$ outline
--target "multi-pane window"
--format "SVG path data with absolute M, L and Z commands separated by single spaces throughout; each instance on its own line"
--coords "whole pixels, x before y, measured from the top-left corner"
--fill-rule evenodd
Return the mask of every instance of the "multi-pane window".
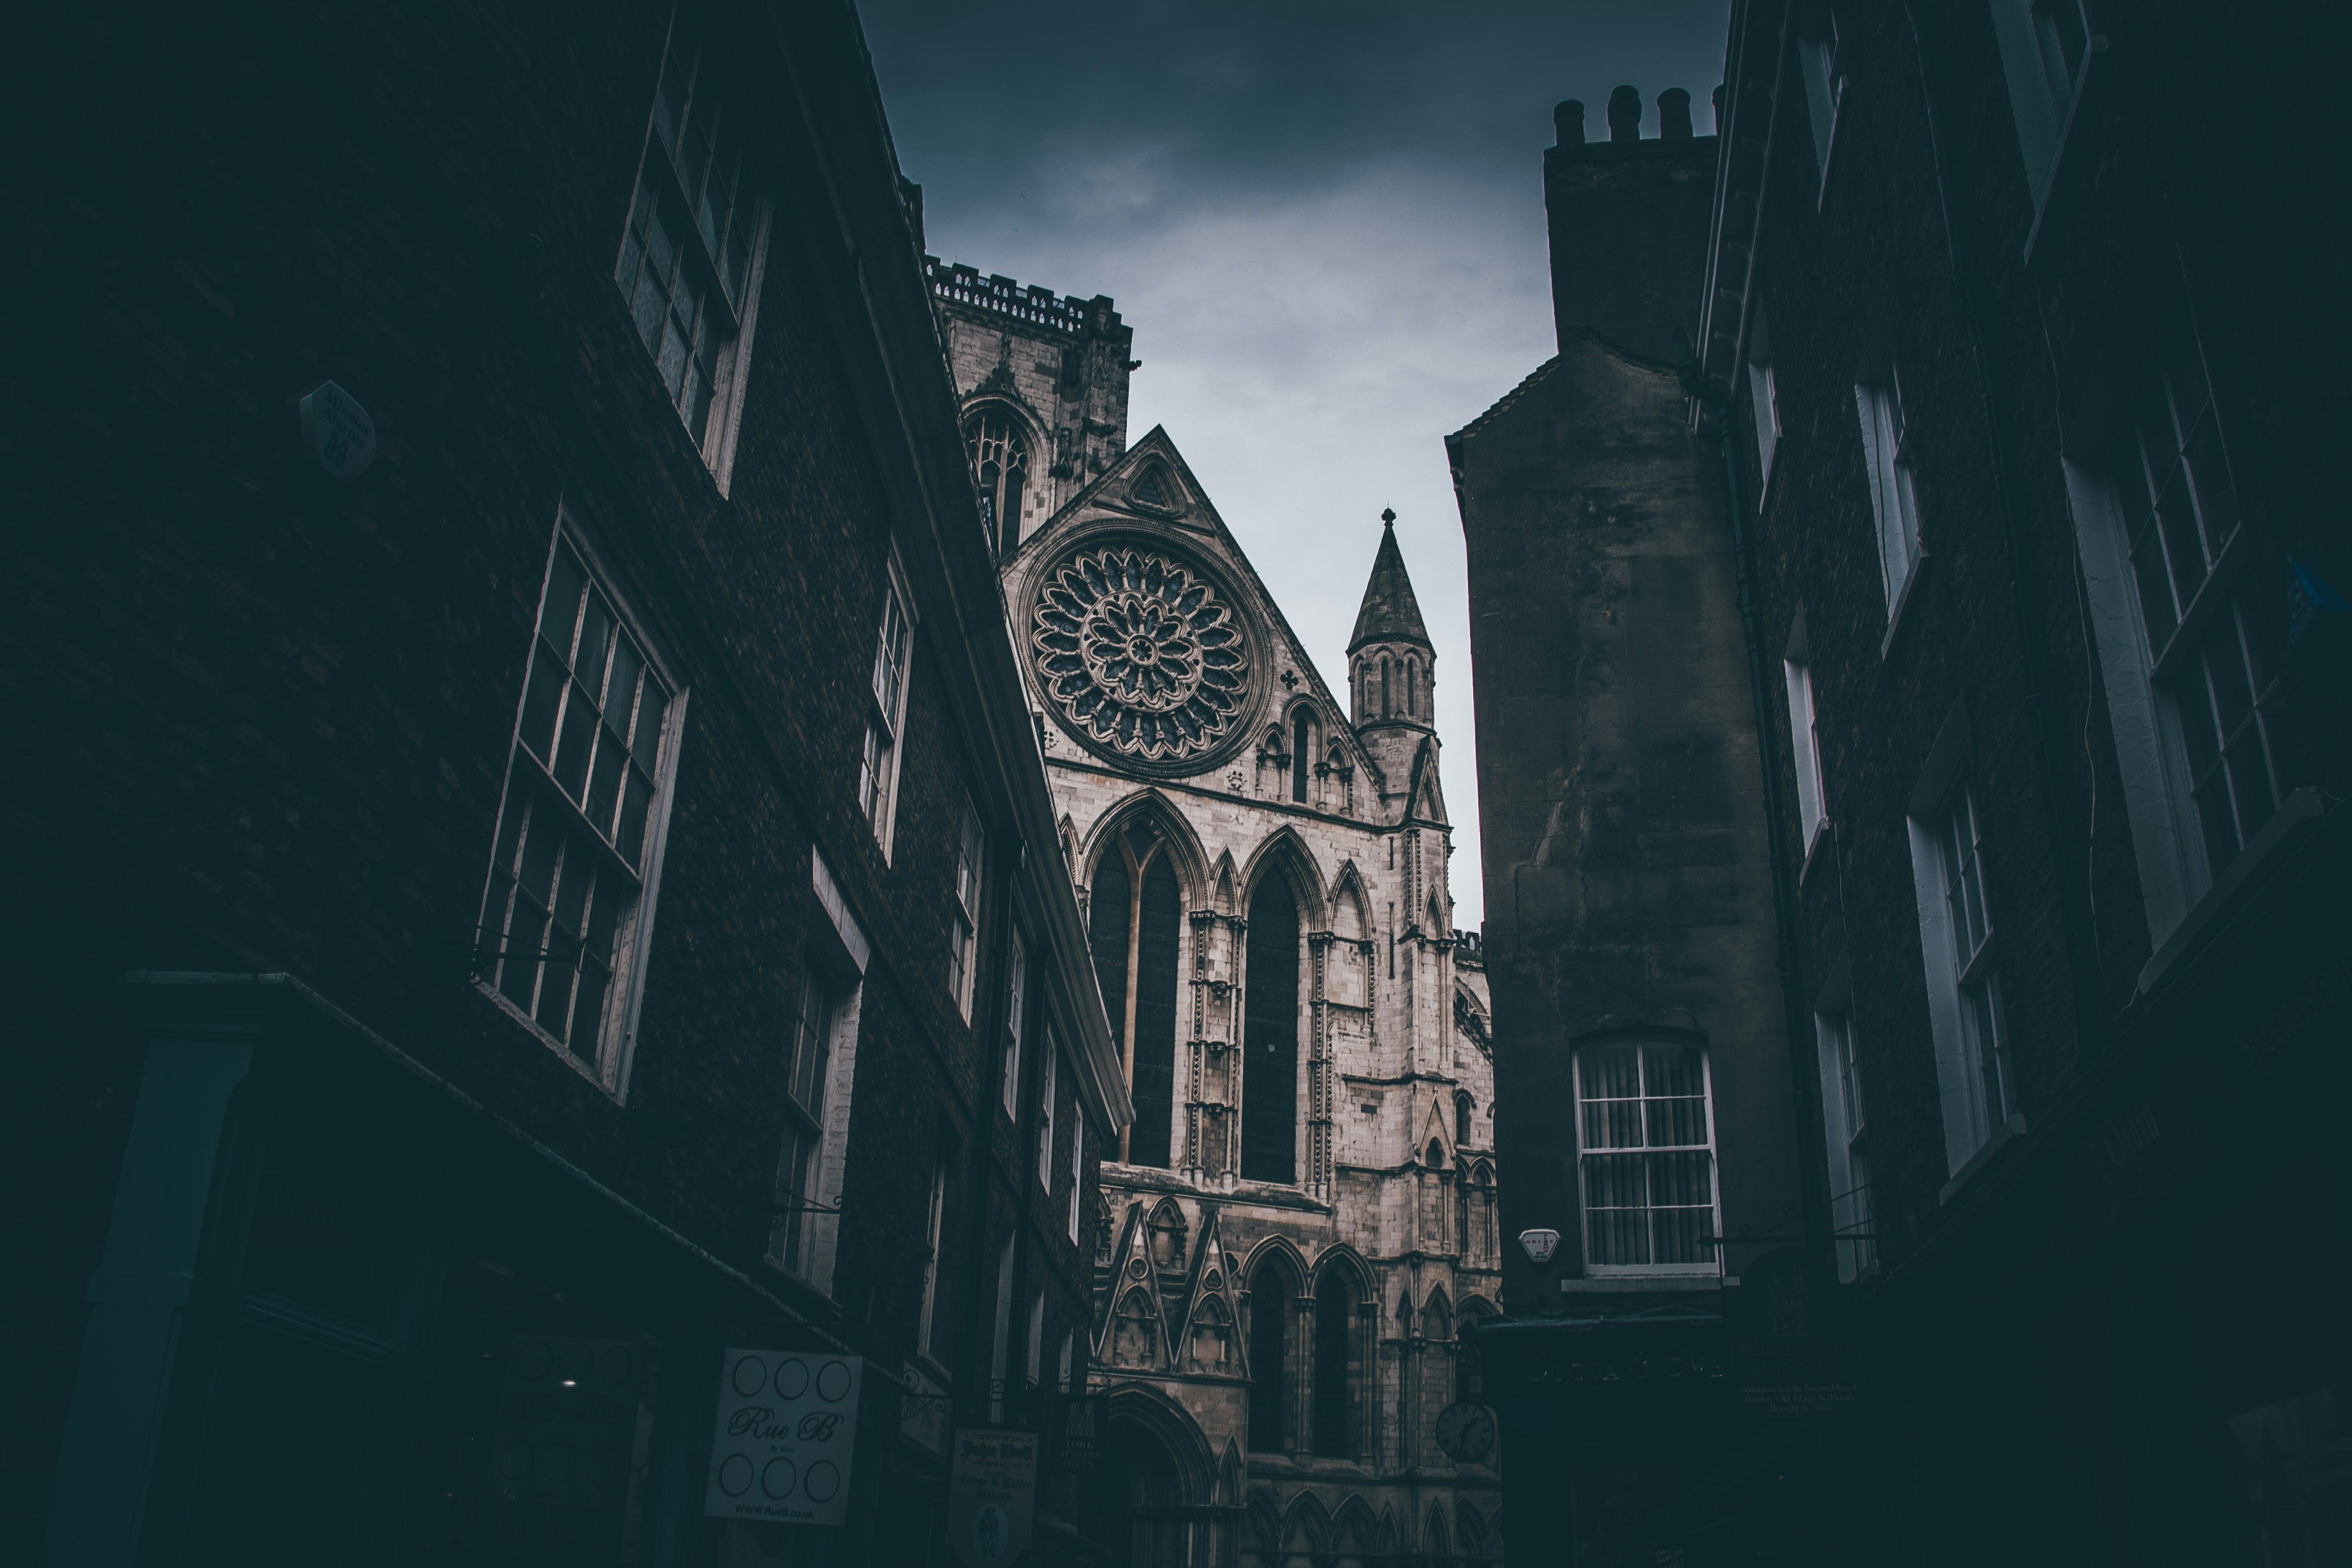
M 963 808 L 955 870 L 955 882 L 949 936 L 948 985 L 961 1013 L 968 1021 L 972 1015 L 977 953 L 976 936 L 981 893 L 982 835 L 978 814 L 967 799 Z
M 858 806 L 872 824 L 877 836 L 887 852 L 900 735 L 904 721 L 911 638 L 911 626 L 894 574 L 886 582 L 881 619 L 870 684 L 871 703 L 864 740 L 857 789 Z
M 1817 716 L 1809 664 L 1792 659 L 1784 661 L 1784 675 L 1788 696 L 1793 758 L 1803 842 L 1809 854 L 1826 819 L 1825 792 L 1820 750 Z
M 980 494 L 984 528 L 992 549 L 1003 553 L 1020 543 L 1020 529 L 1028 464 L 1027 442 L 1013 413 L 1000 405 L 989 406 L 973 414 L 964 425 L 967 450 Z
M 682 9 L 665 53 L 647 142 L 614 278 L 669 396 L 706 457 L 716 458 L 721 423 L 712 413 L 728 402 L 728 383 L 740 368 L 751 286 L 766 208 L 738 101 L 722 89 L 716 49 L 707 48 Z
M 534 643 L 478 943 L 478 977 L 612 1088 L 626 962 L 645 897 L 662 761 L 663 726 L 672 693 L 568 538 L 558 535 Z
M 2252 574 L 2242 569 L 2239 511 L 2194 328 L 2184 312 L 2171 334 L 2115 461 L 2116 483 L 2151 673 L 2168 715 L 2174 762 L 2200 826 L 2206 883 L 2221 873 L 2270 818 L 2280 801 L 2274 738 L 2278 727 L 2279 671 L 2268 641 L 2275 629 L 2255 599 Z
M 1706 1059 L 1697 1045 L 1663 1042 L 1589 1047 L 1576 1058 L 1581 1137 L 1580 1168 L 1586 1218 L 1588 1268 L 1696 1270 L 1716 1267 L 1715 1174 Z
M 2031 17 L 2034 37 L 2053 102 L 2071 104 L 2089 48 L 2089 34 L 2080 0 L 2032 0 Z
M 1054 1166 L 1057 1050 L 1049 1031 L 1044 1053 L 1038 1121 L 1036 1128 L 1036 1171 L 1041 1186 L 1050 1195 Z
M 1760 307 L 1749 337 L 1748 366 L 1751 421 L 1759 457 L 1758 504 L 1760 508 L 1769 487 L 1782 425 L 1778 405 L 1768 320 Z
M 1074 1115 L 1072 1126 L 1070 1176 L 1067 1214 L 1067 1231 L 1069 1239 L 1074 1245 L 1081 1240 L 1081 1211 L 1084 1164 L 1085 1122 L 1082 1114 Z
M 1831 1179 L 1832 1223 L 1837 1239 L 1841 1277 L 1850 1280 L 1872 1266 L 1875 1259 L 1870 1170 L 1866 1148 L 1866 1124 L 1860 1083 L 1853 1058 L 1852 1019 L 1848 1011 L 1815 1015 L 1824 1093 L 1824 1127 Z
M 919 1350 L 928 1354 L 933 1351 L 940 1260 L 941 1234 L 948 1178 L 948 1163 L 943 1159 L 936 1162 L 927 1210 L 922 1296 L 917 1340 Z
M 801 1272 L 805 1268 L 804 1245 L 808 1218 L 820 1188 L 824 1122 L 824 1106 L 835 998 L 814 968 L 803 968 L 795 1019 L 785 1061 L 785 1128 L 773 1186 L 778 1213 L 767 1257 L 779 1267 Z
M 1899 380 L 1891 362 L 1885 362 L 1869 382 L 1857 384 L 1855 390 L 1889 619 L 1895 617 L 1921 554 L 1918 510 L 1915 477 L 1906 444 L 1906 428 Z
M 1824 171 L 1830 159 L 1834 127 L 1843 84 L 1838 71 L 1840 41 L 1835 18 L 1830 6 L 1822 3 L 1798 35 L 1798 49 L 1817 159 Z
M 1960 1029 L 1961 1061 L 1977 1144 L 1982 1145 L 2011 1113 L 2007 1036 L 1983 873 L 1979 824 L 1969 785 L 1964 780 L 1953 788 L 1934 826 L 1943 880 L 1944 923 L 1950 940 Z
M 1007 1019 L 1008 1037 L 1004 1053 L 1001 1089 L 1003 1105 L 1008 1117 L 1017 1118 L 1020 1077 L 1024 1039 L 1026 975 L 1025 946 L 1017 928 L 1013 932 L 1007 981 Z

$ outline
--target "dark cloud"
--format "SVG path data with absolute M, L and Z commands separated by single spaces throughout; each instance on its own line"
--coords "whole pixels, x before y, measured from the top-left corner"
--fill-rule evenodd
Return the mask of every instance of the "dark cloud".
M 1439 711 L 1448 803 L 1462 833 L 1454 890 L 1465 924 L 1480 918 L 1462 549 L 1441 443 L 1552 351 L 1539 167 L 1556 99 L 1583 99 L 1594 133 L 1613 85 L 1688 89 L 1704 134 L 1708 90 L 1720 77 L 1729 0 L 1467 4 L 1011 5 L 935 0 L 866 0 L 861 10 L 905 172 L 924 185 L 929 248 L 941 256 L 1079 296 L 1110 293 L 1137 333 L 1133 434 L 1164 423 L 1330 679 L 1335 676 L 1386 505 L 1398 510 L 1400 536 L 1439 651 Z

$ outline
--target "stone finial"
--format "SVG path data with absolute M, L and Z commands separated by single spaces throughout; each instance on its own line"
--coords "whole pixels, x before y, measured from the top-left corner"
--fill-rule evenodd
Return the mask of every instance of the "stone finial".
M 1580 100 L 1569 99 L 1557 103 L 1552 112 L 1556 134 L 1556 145 L 1562 147 L 1581 146 L 1585 140 L 1585 105 Z
M 1661 138 L 1668 140 L 1689 140 L 1694 134 L 1689 94 L 1686 89 L 1673 88 L 1660 92 L 1657 100 Z
M 1384 508 L 1381 516 L 1385 528 L 1392 529 L 1396 515 L 1391 508 Z
M 1612 90 L 1606 110 L 1611 141 L 1615 142 L 1631 142 L 1639 141 L 1643 104 L 1639 89 L 1632 85 L 1621 85 Z

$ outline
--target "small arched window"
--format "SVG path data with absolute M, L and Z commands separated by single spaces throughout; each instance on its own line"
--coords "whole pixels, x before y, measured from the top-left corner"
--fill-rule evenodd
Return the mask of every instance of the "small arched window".
M 1382 656 L 1380 665 L 1380 702 L 1381 716 L 1384 719 L 1392 716 L 1391 684 L 1391 661 L 1386 656 Z
M 1407 659 L 1404 664 L 1404 706 L 1406 716 L 1417 716 L 1417 695 L 1419 674 L 1417 659 Z
M 1458 1146 L 1467 1146 L 1473 1143 L 1475 1100 L 1467 1092 L 1458 1092 L 1455 1096 L 1455 1140 Z
M 1294 714 L 1293 729 L 1291 798 L 1294 801 L 1302 803 L 1307 800 L 1307 784 L 1311 758 L 1312 733 L 1309 716 L 1307 708 L 1302 707 Z
M 1716 1269 L 1716 1187 L 1707 1060 L 1700 1046 L 1678 1041 L 1590 1046 L 1576 1058 L 1580 1142 L 1579 1169 L 1585 1217 L 1586 1265 L 1596 1271 L 1705 1272 Z
M 1013 414 L 999 406 L 980 410 L 966 422 L 965 434 L 968 454 L 981 495 L 983 526 L 992 549 L 1000 553 L 1017 546 L 1028 462 L 1027 442 Z

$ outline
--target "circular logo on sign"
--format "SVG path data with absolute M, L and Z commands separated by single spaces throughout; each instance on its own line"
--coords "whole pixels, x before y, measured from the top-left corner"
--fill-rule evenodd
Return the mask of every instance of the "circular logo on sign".
M 807 1388 L 810 1379 L 806 1364 L 796 1358 L 785 1360 L 779 1364 L 775 1376 L 775 1391 L 780 1397 L 789 1400 L 800 1397 Z
M 1195 771 L 1241 738 L 1251 681 L 1252 650 L 1246 628 L 1224 592 L 1200 570 L 1150 546 L 1116 543 L 1079 549 L 1045 574 L 1033 609 L 1030 631 L 1031 655 L 1042 686 L 1063 724 L 1092 750 L 1116 760 L 1161 772 Z
M 837 1402 L 846 1395 L 850 1385 L 849 1369 L 842 1362 L 835 1361 L 826 1363 L 817 1375 L 816 1385 L 818 1395 L 827 1402 Z

